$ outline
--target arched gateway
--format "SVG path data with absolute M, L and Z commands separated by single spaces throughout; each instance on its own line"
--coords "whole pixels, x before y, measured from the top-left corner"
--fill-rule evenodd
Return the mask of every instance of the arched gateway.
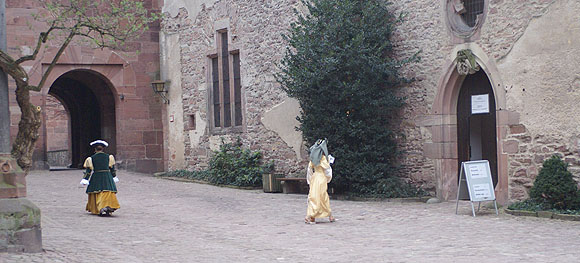
M 508 196 L 508 184 L 507 155 L 502 152 L 502 142 L 510 122 L 510 114 L 505 108 L 505 91 L 502 86 L 498 71 L 493 62 L 488 59 L 483 51 L 477 46 L 473 44 L 465 44 L 456 47 L 453 54 L 462 49 L 470 49 L 481 69 L 475 73 L 465 76 L 458 73 L 454 56 L 448 64 L 445 73 L 439 83 L 431 114 L 425 117 L 420 125 L 429 129 L 432 134 L 432 142 L 425 142 L 425 156 L 434 160 L 436 169 L 437 183 L 437 196 L 445 200 L 454 200 L 457 194 L 457 184 L 460 165 L 462 161 L 483 159 L 489 160 L 497 199 L 501 203 L 506 203 Z M 472 113 L 472 97 L 477 96 L 487 96 L 489 103 L 489 111 L 482 113 Z
M 110 153 L 116 154 L 116 126 L 115 101 L 114 88 L 108 79 L 97 72 L 90 70 L 79 69 L 67 72 L 58 77 L 49 88 L 48 94 L 57 98 L 63 105 L 69 115 L 68 136 L 70 144 L 60 148 L 68 146 L 69 154 L 62 156 L 69 156 L 70 168 L 80 168 L 84 159 L 92 154 L 92 152 L 89 146 L 89 142 L 98 139 L 103 139 L 109 142 L 110 147 L 106 150 Z M 51 124 L 51 118 L 46 118 L 47 127 Z M 45 137 L 50 140 L 50 133 Z
M 144 55 L 128 60 L 111 50 L 89 49 L 73 46 L 69 46 L 52 69 L 40 93 L 32 98 L 33 102 L 43 107 L 43 125 L 39 131 L 40 135 L 33 157 L 36 169 L 45 169 L 48 159 L 49 149 L 54 149 L 51 144 L 50 127 L 46 125 L 47 118 L 53 116 L 47 107 L 56 106 L 61 113 L 68 116 L 68 122 L 65 128 L 70 135 L 62 136 L 70 139 L 64 148 L 68 153 L 66 165 L 77 169 L 92 150 L 87 146 L 90 141 L 99 138 L 109 141 L 110 146 L 106 151 L 116 155 L 118 168 L 145 173 L 151 173 L 164 170 L 163 149 L 164 139 L 162 113 L 163 104 L 153 92 L 150 84 L 153 79 L 148 72 L 154 69 L 158 60 L 153 59 L 157 56 Z M 49 66 L 56 50 L 49 50 L 42 60 L 34 64 L 30 70 L 30 77 L 37 82 Z M 142 62 L 151 60 L 151 63 Z

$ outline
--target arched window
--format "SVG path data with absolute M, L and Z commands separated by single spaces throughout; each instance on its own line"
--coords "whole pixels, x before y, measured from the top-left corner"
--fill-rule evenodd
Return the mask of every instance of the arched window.
M 470 39 L 481 27 L 485 19 L 487 2 L 486 0 L 446 0 L 446 10 L 448 26 L 453 34 L 463 39 Z
M 462 19 L 469 27 L 473 27 L 475 26 L 478 19 L 483 13 L 484 7 L 484 0 L 463 0 L 464 11 L 461 15 Z

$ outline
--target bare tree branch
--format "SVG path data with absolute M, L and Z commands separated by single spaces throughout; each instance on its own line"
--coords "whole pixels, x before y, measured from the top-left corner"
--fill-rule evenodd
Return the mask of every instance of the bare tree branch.
M 43 73 L 42 78 L 38 85 L 39 86 L 29 86 L 29 89 L 36 91 L 40 91 L 49 75 L 64 51 L 68 46 L 77 33 L 76 29 L 75 29 L 70 32 L 70 33 L 66 39 L 60 47 L 58 51 L 53 58 L 53 59 L 45 72 Z
M 37 44 L 34 51 L 32 55 L 25 56 L 20 58 L 16 60 L 15 64 L 20 64 L 26 61 L 35 60 L 37 55 L 39 52 L 43 43 L 47 43 L 46 42 L 51 31 L 55 29 L 55 28 L 51 26 L 46 32 L 41 32 L 38 39 Z
M 16 80 L 27 81 L 27 74 L 25 70 L 13 60 L 14 59 L 4 52 L 0 50 L 0 67 L 4 72 L 12 77 Z

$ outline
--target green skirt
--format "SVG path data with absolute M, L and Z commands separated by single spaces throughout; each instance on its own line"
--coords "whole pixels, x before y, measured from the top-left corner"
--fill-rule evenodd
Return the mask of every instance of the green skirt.
M 104 191 L 117 192 L 116 184 L 113 180 L 113 176 L 111 175 L 110 171 L 106 170 L 107 171 L 97 171 L 92 174 L 89 180 L 89 184 L 87 188 L 86 193 L 98 193 Z

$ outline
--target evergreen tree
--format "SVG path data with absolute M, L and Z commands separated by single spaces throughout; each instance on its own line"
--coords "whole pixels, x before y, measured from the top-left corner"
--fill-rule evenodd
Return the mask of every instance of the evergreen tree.
M 395 159 L 398 151 L 395 139 L 396 133 L 391 127 L 399 109 L 404 105 L 404 99 L 396 95 L 395 88 L 409 81 L 399 75 L 399 69 L 404 65 L 417 59 L 417 54 L 407 59 L 399 60 L 393 55 L 393 46 L 390 39 L 397 24 L 401 22 L 401 16 L 395 16 L 388 10 L 388 1 L 376 0 L 302 0 L 308 11 L 306 15 L 299 15 L 297 22 L 293 23 L 289 32 L 285 37 L 289 44 L 285 57 L 281 61 L 281 72 L 276 76 L 289 96 L 297 99 L 301 107 L 301 115 L 298 119 L 303 137 L 308 144 L 313 144 L 318 138 L 328 138 L 330 152 L 338 159 L 333 166 L 334 172 L 333 182 L 335 189 L 363 194 L 373 194 L 393 191 L 377 190 L 377 182 L 387 179 L 389 187 L 403 187 L 399 184 L 392 184 L 395 179 Z
M 539 173 L 534 182 L 533 186 L 530 190 L 530 198 L 537 203 L 542 204 L 544 208 L 568 209 L 575 210 L 580 209 L 580 199 L 577 184 L 574 180 L 572 174 L 567 170 L 568 164 L 562 160 L 556 155 L 544 161 Z

